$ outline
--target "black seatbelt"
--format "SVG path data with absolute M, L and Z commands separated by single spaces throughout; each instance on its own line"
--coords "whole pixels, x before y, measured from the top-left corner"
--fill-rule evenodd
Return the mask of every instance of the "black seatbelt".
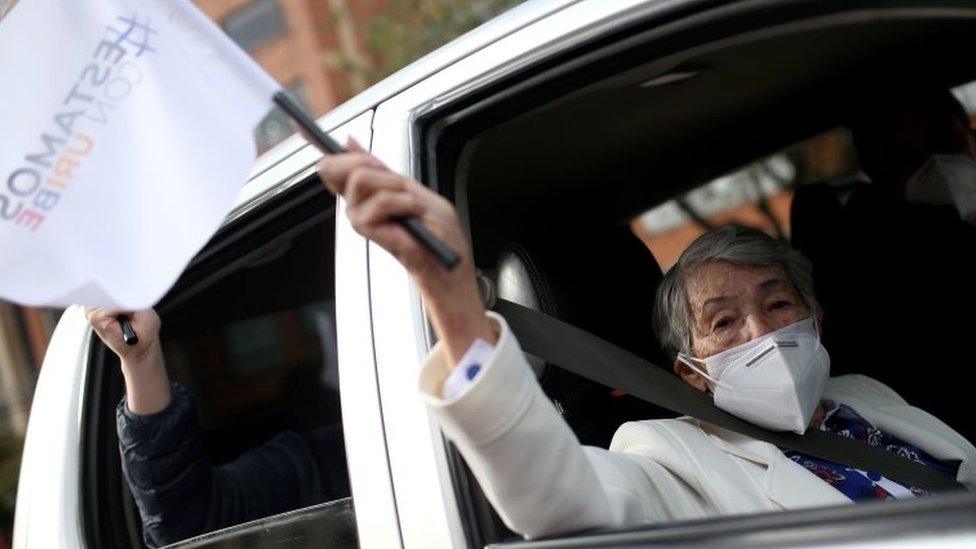
M 542 358 L 566 370 L 613 389 L 621 389 L 642 400 L 701 420 L 774 445 L 859 469 L 878 472 L 885 476 L 931 492 L 941 492 L 964 489 L 963 485 L 955 480 L 917 463 L 864 443 L 825 432 L 812 430 L 803 435 L 768 431 L 716 408 L 706 394 L 691 387 L 669 372 L 607 341 L 548 315 L 499 298 L 493 309 L 504 317 L 525 351 Z

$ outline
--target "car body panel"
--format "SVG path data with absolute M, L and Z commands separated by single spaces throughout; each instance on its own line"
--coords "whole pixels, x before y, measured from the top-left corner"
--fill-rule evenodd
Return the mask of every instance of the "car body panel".
M 81 423 L 91 331 L 82 307 L 73 305 L 64 312 L 53 335 L 36 385 L 22 457 L 17 497 L 14 531 L 14 548 L 84 547 L 80 494 L 81 452 Z
M 346 451 L 360 542 L 362 547 L 397 547 L 401 543 L 383 426 L 384 415 L 379 402 L 370 311 L 370 287 L 366 239 L 354 231 L 345 214 L 345 201 L 339 199 L 336 212 L 336 317 L 341 403 Z M 335 132 L 337 139 L 350 134 L 365 146 L 369 146 L 372 115 L 371 111 L 361 115 Z

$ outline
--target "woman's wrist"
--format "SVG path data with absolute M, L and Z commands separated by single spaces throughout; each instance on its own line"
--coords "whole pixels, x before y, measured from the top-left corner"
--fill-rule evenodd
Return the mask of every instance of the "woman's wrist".
M 490 323 L 482 308 L 480 311 L 472 311 L 464 316 L 464 320 L 455 319 L 454 323 L 448 328 L 442 328 L 439 332 L 440 337 L 447 349 L 450 365 L 456 364 L 478 338 L 494 345 L 496 341 L 496 337 Z
M 163 354 L 160 346 L 158 342 L 148 342 L 144 348 L 136 350 L 131 354 L 124 355 L 120 357 L 120 361 L 123 373 L 137 375 L 162 369 L 165 369 Z
M 449 363 L 453 367 L 478 338 L 493 344 L 497 341 L 496 331 L 488 317 L 478 287 L 469 249 L 461 263 L 453 270 L 448 270 L 439 265 L 432 266 L 429 271 L 418 271 L 413 273 L 424 300 L 431 322 L 440 342 L 445 349 Z
M 452 366 L 456 364 L 475 340 L 481 339 L 493 344 L 497 341 L 496 333 L 479 298 L 476 294 L 462 299 L 446 300 L 442 298 L 427 301 L 427 306 L 433 326 L 448 355 L 448 361 Z
M 172 398 L 170 382 L 161 350 L 157 345 L 153 345 L 144 352 L 134 356 L 122 359 L 122 372 L 125 380 L 127 400 L 127 405 L 130 412 L 137 415 L 147 415 L 159 412 L 168 406 Z

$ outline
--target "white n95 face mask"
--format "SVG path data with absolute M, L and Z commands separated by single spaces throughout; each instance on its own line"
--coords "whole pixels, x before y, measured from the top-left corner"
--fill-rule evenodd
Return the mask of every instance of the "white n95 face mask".
M 933 155 L 914 175 L 906 186 L 906 200 L 913 203 L 940 205 L 953 205 L 963 220 L 972 223 L 976 222 L 976 160 L 965 154 Z
M 758 426 L 777 431 L 805 432 L 826 388 L 829 372 L 829 355 L 820 343 L 814 324 L 813 316 L 801 321 L 703 359 L 695 358 L 679 352 L 678 359 L 714 383 L 714 402 L 717 407 Z

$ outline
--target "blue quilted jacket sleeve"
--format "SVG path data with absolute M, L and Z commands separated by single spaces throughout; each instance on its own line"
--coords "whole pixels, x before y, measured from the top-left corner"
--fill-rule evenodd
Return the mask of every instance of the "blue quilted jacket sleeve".
M 205 454 L 200 437 L 200 429 L 193 400 L 188 391 L 177 383 L 173 383 L 172 400 L 167 408 L 155 414 L 140 416 L 129 411 L 124 397 L 117 407 L 117 423 L 123 472 L 141 515 L 144 540 L 149 547 L 161 546 L 225 527 L 328 500 L 321 473 L 307 439 L 295 433 L 281 433 L 261 446 L 250 450 L 228 464 L 214 466 Z

